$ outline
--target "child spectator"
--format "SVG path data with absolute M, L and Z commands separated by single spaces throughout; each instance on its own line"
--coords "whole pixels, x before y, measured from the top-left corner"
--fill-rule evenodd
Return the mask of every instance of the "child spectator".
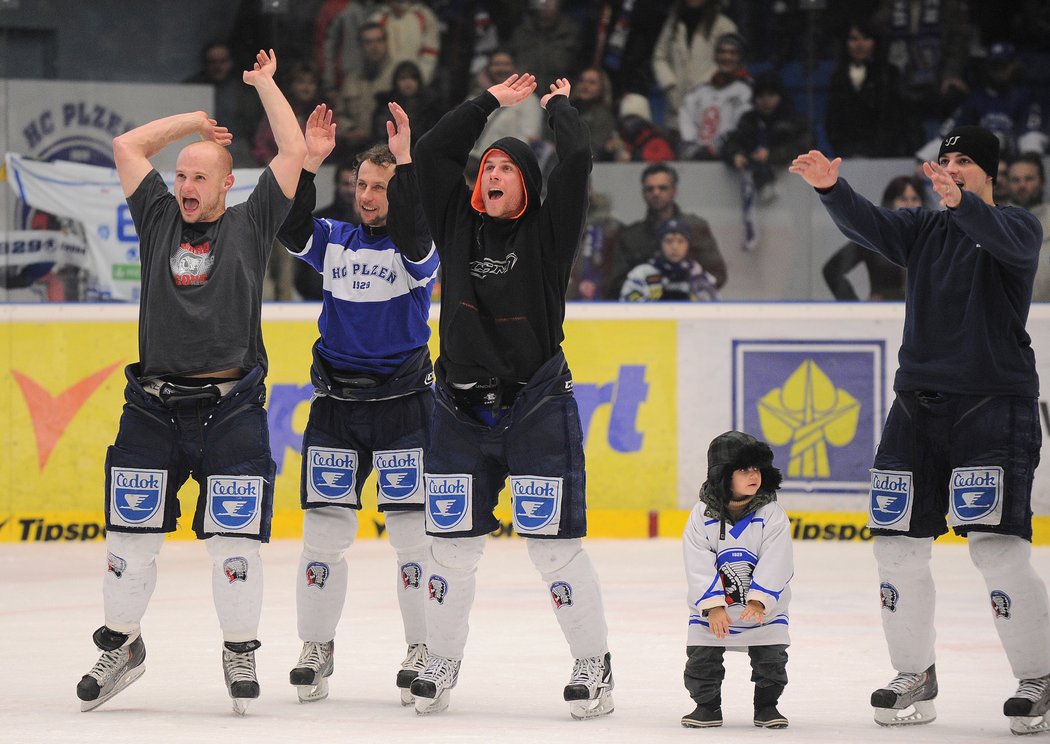
M 684 684 L 697 707 L 680 721 L 687 729 L 722 726 L 721 683 L 725 674 L 723 659 L 726 648 L 748 651 L 754 683 L 754 725 L 765 728 L 786 728 L 789 722 L 775 707 L 787 683 L 788 608 L 793 567 L 790 525 L 786 512 L 775 500 L 782 478 L 769 445 L 745 433 L 731 430 L 716 437 L 708 447 L 708 475 L 686 525 L 683 542 L 690 611 Z
M 660 227 L 660 251 L 646 262 L 635 267 L 628 273 L 621 290 L 620 300 L 632 302 L 663 301 L 694 301 L 717 300 L 716 278 L 704 269 L 698 261 L 690 257 L 689 228 L 686 222 L 678 219 L 669 219 Z

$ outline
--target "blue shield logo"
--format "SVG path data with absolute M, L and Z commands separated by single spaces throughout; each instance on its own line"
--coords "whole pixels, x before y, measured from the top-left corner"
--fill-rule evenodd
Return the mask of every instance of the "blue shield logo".
M 908 511 L 912 493 L 912 474 L 904 471 L 887 471 L 871 470 L 870 506 L 869 510 L 872 521 L 876 526 L 884 527 L 898 523 Z
M 128 524 L 141 524 L 147 521 L 157 513 L 163 500 L 166 477 L 166 471 L 124 469 L 113 468 L 112 473 L 112 495 L 111 504 L 121 520 Z
M 511 491 L 513 499 L 513 519 L 516 530 L 524 533 L 540 531 L 552 524 L 556 526 L 560 519 L 562 480 L 558 478 L 519 476 L 511 479 Z
M 258 476 L 211 476 L 208 481 L 208 501 L 209 515 L 216 525 L 227 531 L 237 531 L 246 527 L 258 516 L 262 493 L 262 478 Z
M 397 501 L 402 501 L 412 496 L 417 492 L 420 482 L 422 455 L 422 449 L 392 451 L 375 453 L 374 463 L 377 471 L 378 486 L 383 496 L 390 500 Z
M 960 521 L 975 521 L 987 516 L 997 509 L 1000 499 L 1003 470 L 997 466 L 988 468 L 963 468 L 955 469 L 952 474 L 951 487 L 952 510 Z
M 351 450 L 333 449 L 311 446 L 308 450 L 308 476 L 313 492 L 324 499 L 335 500 L 344 498 L 353 492 L 355 485 L 355 475 L 357 471 L 357 453 Z
M 426 482 L 426 506 L 429 518 L 439 530 L 451 530 L 461 523 L 467 515 L 470 507 L 470 475 L 428 475 Z

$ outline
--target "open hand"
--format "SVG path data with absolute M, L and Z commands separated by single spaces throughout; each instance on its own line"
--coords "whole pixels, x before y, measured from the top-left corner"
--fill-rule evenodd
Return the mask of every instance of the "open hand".
M 933 190 L 941 197 L 940 205 L 949 208 L 954 208 L 958 206 L 962 198 L 961 190 L 952 177 L 937 162 L 929 161 L 923 163 L 922 168 L 926 177 L 930 179 Z
M 764 621 L 765 609 L 764 605 L 756 600 L 750 600 L 747 603 L 740 617 L 740 621 L 753 621 L 760 624 Z
M 556 95 L 560 95 L 569 96 L 571 87 L 568 79 L 564 78 L 560 78 L 550 85 L 550 92 L 542 97 L 540 102 L 542 107 L 545 108 L 549 100 Z
M 388 102 L 388 108 L 394 121 L 387 121 L 386 126 L 388 141 L 388 145 L 398 164 L 403 164 L 411 161 L 411 132 L 409 118 L 407 114 L 400 105 L 394 102 Z
M 205 117 L 200 128 L 199 135 L 203 141 L 211 141 L 223 146 L 228 146 L 232 143 L 233 135 L 229 132 L 228 128 L 218 125 L 215 119 Z
M 333 111 L 323 103 L 316 106 L 307 119 L 306 127 L 304 132 L 307 149 L 306 163 L 319 167 L 335 148 L 336 138 L 335 139 L 336 125 L 333 119 Z
M 830 188 L 837 183 L 839 168 L 843 159 L 837 158 L 831 161 L 822 153 L 818 150 L 811 150 L 807 153 L 801 154 L 794 159 L 789 167 L 789 171 L 800 175 L 807 183 L 815 188 L 822 189 Z
M 507 107 L 515 105 L 527 99 L 536 89 L 535 75 L 526 73 L 521 75 L 513 74 L 501 83 L 491 86 L 488 90 L 499 102 L 501 107 Z
M 277 64 L 275 52 L 271 49 L 268 54 L 265 50 L 260 50 L 257 54 L 256 61 L 252 70 L 248 70 L 243 73 L 242 77 L 244 83 L 254 86 L 265 78 L 273 79 L 277 69 Z

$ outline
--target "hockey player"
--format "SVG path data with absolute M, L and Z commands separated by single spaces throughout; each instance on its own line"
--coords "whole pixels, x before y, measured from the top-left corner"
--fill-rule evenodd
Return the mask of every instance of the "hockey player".
M 1031 488 L 1041 442 L 1037 405 L 1038 379 L 1026 324 L 1041 241 L 1039 220 L 1023 209 L 994 205 L 992 190 L 998 162 L 998 139 L 985 128 L 966 126 L 952 130 L 941 143 L 937 161 L 922 165 L 945 210 L 890 210 L 873 206 L 838 176 L 841 159 L 830 161 L 815 149 L 796 158 L 790 169 L 816 189 L 833 220 L 846 237 L 907 268 L 905 322 L 894 386 L 896 393 L 873 465 L 869 519 L 881 584 L 883 626 L 897 677 L 871 696 L 877 722 L 886 726 L 932 722 L 937 691 L 934 651 L 934 584 L 929 565 L 933 540 L 951 528 L 969 539 L 970 556 L 986 582 L 997 631 L 1020 687 L 1003 707 L 1016 734 L 1050 729 L 1044 715 L 1050 707 L 1050 631 L 1046 588 L 1030 564 Z
M 409 653 L 395 679 L 404 705 L 413 703 L 408 687 L 427 661 L 424 608 L 426 535 L 424 528 L 422 466 L 433 408 L 433 370 L 428 348 L 431 293 L 439 262 L 422 215 L 411 155 L 409 118 L 400 106 L 390 103 L 394 120 L 387 125 L 389 146 L 377 145 L 358 156 L 355 171 L 357 209 L 361 225 L 310 217 L 315 205 L 314 175 L 336 146 L 336 130 L 331 110 L 321 103 L 309 117 L 306 129 L 307 153 L 293 207 L 278 236 L 287 249 L 323 276 L 323 300 L 311 371 L 315 392 L 302 444 L 301 506 L 305 509 L 302 552 L 296 579 L 298 633 L 304 644 L 298 663 L 289 675 L 301 702 L 321 701 L 328 696 L 328 677 L 334 670 L 334 636 L 347 592 L 348 566 L 344 554 L 356 537 L 363 484 L 374 468 L 377 473 L 378 508 L 385 516 L 386 533 L 397 554 L 396 586 Z
M 558 161 L 548 178 L 546 198 L 541 202 L 542 175 L 532 149 L 519 139 L 501 138 L 484 151 L 473 193 L 465 186 L 462 175 L 470 151 L 492 111 L 529 100 L 536 86 L 533 75 L 513 75 L 445 115 L 419 142 L 414 154 L 426 217 L 442 260 L 441 351 L 435 368 L 437 391 L 433 435 L 437 443 L 426 462 L 427 532 L 432 535 L 426 612 L 430 661 L 411 687 L 419 714 L 445 710 L 463 658 L 477 570 L 487 535 L 500 525 L 492 513 L 508 474 L 513 502 L 513 524 L 548 589 L 555 614 L 576 661 L 563 695 L 575 719 L 612 713 L 612 672 L 598 578 L 581 542 L 586 529 L 582 431 L 568 366 L 561 348 L 566 289 L 586 217 L 591 154 L 587 129 L 569 102 L 570 82 L 560 78 L 541 99 L 554 131 Z
M 697 708 L 681 719 L 682 725 L 690 729 L 722 726 L 721 683 L 725 675 L 723 658 L 726 648 L 748 651 L 755 681 L 754 726 L 766 728 L 786 728 L 789 722 L 775 707 L 787 683 L 788 610 L 793 564 L 789 519 L 775 498 L 782 474 L 773 464 L 773 454 L 768 445 L 743 432 L 729 431 L 715 438 L 708 447 L 708 475 L 684 530 L 683 544 L 690 610 L 685 685 Z
M 305 153 L 304 139 L 291 108 L 273 80 L 277 65 L 274 52 L 259 52 L 253 69 L 243 73 L 243 81 L 256 89 L 280 149 L 246 202 L 226 209 L 226 196 L 233 184 L 230 132 L 200 111 L 154 120 L 113 139 L 116 168 L 139 237 L 142 268 L 139 332 L 140 361 L 127 367 L 126 399 L 116 440 L 107 453 L 105 510 L 108 562 L 103 587 L 105 622 L 92 637 L 103 655 L 76 688 L 84 711 L 96 708 L 142 675 L 145 652 L 140 623 L 156 583 L 156 557 L 181 513 L 177 492 L 191 474 L 200 486 L 192 527 L 213 560 L 213 595 L 223 637 L 222 666 L 234 710 L 243 715 L 250 700 L 259 696 L 254 657 L 262 600 L 262 568 L 258 546 L 269 539 L 275 465 L 271 457 L 264 401 L 267 359 L 261 336 L 261 297 L 268 254 L 291 201 Z M 204 140 L 185 147 L 178 155 L 173 196 L 148 159 L 168 145 L 193 134 Z

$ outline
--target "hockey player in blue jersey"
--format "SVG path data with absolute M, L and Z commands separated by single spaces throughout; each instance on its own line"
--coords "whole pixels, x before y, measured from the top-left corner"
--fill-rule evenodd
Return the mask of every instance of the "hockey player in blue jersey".
M 846 237 L 907 269 L 905 318 L 894 388 L 896 394 L 873 462 L 869 518 L 880 581 L 883 626 L 896 678 L 871 696 L 876 722 L 883 725 L 923 724 L 934 720 L 937 689 L 934 646 L 935 589 L 930 564 L 933 541 L 949 529 L 968 538 L 970 557 L 984 578 L 997 631 L 1019 686 L 1003 706 L 1013 731 L 1022 735 L 1050 729 L 1050 628 L 1046 587 L 1031 565 L 1031 490 L 1041 444 L 1038 408 L 1038 375 L 1026 325 L 1042 238 L 1040 222 L 1023 208 L 996 206 L 992 198 L 1000 148 L 996 135 L 983 127 L 965 126 L 951 130 L 941 142 L 937 160 L 922 165 L 944 210 L 878 208 L 855 192 L 838 174 L 841 159 L 830 160 L 815 149 L 797 157 L 789 168 L 817 190 L 830 216 Z
M 298 632 L 305 645 L 290 678 L 302 703 L 323 700 L 328 694 L 328 678 L 334 670 L 334 637 L 347 592 L 348 565 L 344 554 L 356 538 L 363 483 L 374 469 L 377 475 L 378 508 L 384 515 L 387 535 L 396 552 L 399 569 L 395 578 L 408 653 L 395 679 L 404 705 L 413 703 L 408 687 L 428 661 L 424 610 L 426 553 L 429 541 L 424 526 L 423 458 L 428 444 L 433 404 L 433 370 L 428 348 L 431 293 L 439 262 L 422 215 L 411 156 L 409 119 L 400 106 L 391 102 L 387 146 L 378 145 L 357 156 L 356 201 L 361 225 L 310 217 L 315 205 L 314 175 L 336 145 L 332 111 L 321 103 L 309 117 L 306 129 L 307 155 L 292 208 L 278 237 L 291 253 L 323 275 L 323 296 L 311 371 L 315 392 L 302 444 L 301 504 L 304 509 L 303 548 L 296 577 Z
M 782 475 L 773 464 L 773 454 L 768 445 L 743 432 L 729 431 L 713 439 L 708 450 L 708 475 L 683 533 L 683 547 L 690 611 L 684 683 L 697 708 L 682 718 L 681 724 L 689 729 L 722 726 L 721 685 L 725 672 L 723 661 L 725 649 L 748 651 L 754 685 L 754 725 L 765 728 L 786 728 L 789 722 L 775 707 L 787 683 L 788 610 L 793 564 L 790 525 L 787 515 L 775 499 Z

